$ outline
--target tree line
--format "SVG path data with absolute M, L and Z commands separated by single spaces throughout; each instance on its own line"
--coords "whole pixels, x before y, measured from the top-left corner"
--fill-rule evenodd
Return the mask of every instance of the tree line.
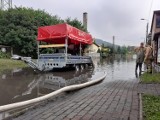
M 16 7 L 16 8 L 9 9 L 4 11 L 2 10 L 0 10 L 0 44 L 3 45 L 11 46 L 13 49 L 14 53 L 19 54 L 25 56 L 30 56 L 34 58 L 36 58 L 37 54 L 37 47 L 36 43 L 37 31 L 38 27 L 42 26 L 53 25 L 63 23 L 67 23 L 77 28 L 86 32 L 88 32 L 87 31 L 80 21 L 77 19 L 76 18 L 72 19 L 70 18 L 62 19 L 56 15 L 52 15 L 43 10 L 35 10 L 31 8 L 20 7 Z
M 122 54 L 120 55 L 132 54 L 134 51 L 134 46 L 124 46 L 126 45 L 120 46 L 114 46 L 114 49 L 113 46 L 105 46 L 103 43 L 101 46 L 101 50 L 98 50 L 98 52 L 105 56 L 111 55 L 114 54 Z

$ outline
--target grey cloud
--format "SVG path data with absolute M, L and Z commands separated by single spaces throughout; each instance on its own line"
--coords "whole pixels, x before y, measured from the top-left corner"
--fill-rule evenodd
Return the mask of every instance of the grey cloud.
M 112 36 L 115 35 L 117 40 L 117 44 L 124 45 L 122 44 L 131 45 L 138 45 L 142 41 L 142 37 L 145 37 L 145 32 L 146 22 L 144 21 L 140 21 L 140 18 L 144 17 L 145 18 L 149 17 L 148 16 L 148 12 L 150 7 L 151 0 L 73 0 L 44 0 L 46 1 L 29 0 L 25 1 L 21 0 L 17 0 L 13 3 L 18 6 L 20 5 L 30 7 L 32 7 L 36 9 L 45 9 L 45 10 L 53 15 L 57 14 L 59 17 L 64 18 L 68 17 L 77 18 L 82 21 L 82 16 L 83 12 L 88 12 L 88 29 L 91 34 L 95 37 L 97 37 L 105 40 L 111 42 L 112 40 Z M 155 0 L 157 5 L 158 2 L 160 4 L 159 0 Z

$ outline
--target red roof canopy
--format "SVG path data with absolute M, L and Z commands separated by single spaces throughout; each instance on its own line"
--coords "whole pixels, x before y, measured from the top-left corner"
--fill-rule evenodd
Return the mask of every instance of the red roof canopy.
M 65 38 L 68 37 L 68 44 L 72 44 L 70 43 L 77 44 L 81 43 L 84 44 L 92 44 L 93 40 L 92 41 L 92 36 L 89 34 L 80 30 L 65 23 L 64 24 L 60 24 L 49 26 L 39 27 L 38 30 L 38 35 L 37 40 L 40 41 L 41 41 L 54 44 L 64 44 L 65 42 Z

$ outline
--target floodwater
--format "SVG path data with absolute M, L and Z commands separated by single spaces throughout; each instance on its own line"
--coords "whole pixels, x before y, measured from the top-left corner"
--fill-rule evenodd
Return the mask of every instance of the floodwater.
M 136 63 L 135 61 L 135 57 L 129 56 L 127 57 L 116 57 L 115 59 L 111 58 L 106 60 L 104 59 L 103 59 L 98 62 L 97 63 L 96 71 L 104 71 L 107 73 L 106 80 L 105 78 L 104 82 L 108 82 L 118 80 L 124 80 L 131 81 L 136 78 L 135 71 L 135 67 Z
M 85 82 L 96 79 L 96 78 L 101 76 L 105 73 L 104 72 L 108 73 L 106 79 L 102 82 L 106 82 L 116 80 L 131 80 L 136 77 L 135 76 L 134 69 L 135 71 L 135 60 L 131 58 L 133 57 L 130 57 L 126 58 L 118 58 L 114 59 L 112 58 L 99 60 L 101 59 L 94 59 L 95 67 L 94 69 L 89 68 L 81 71 L 64 71 L 43 73 L 35 73 L 31 68 L 19 69 L 15 69 L 11 71 L 4 71 L 0 76 L 0 105 L 4 105 L 16 102 L 27 100 L 41 96 L 49 93 L 59 89 L 65 86 L 76 84 L 84 83 Z

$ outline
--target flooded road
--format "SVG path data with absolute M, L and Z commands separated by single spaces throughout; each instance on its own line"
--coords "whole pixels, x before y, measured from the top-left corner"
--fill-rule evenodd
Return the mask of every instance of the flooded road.
M 135 77 L 135 59 L 128 57 L 130 58 L 123 58 L 109 59 L 105 60 L 105 59 L 102 60 L 97 63 L 96 71 L 105 71 L 107 74 L 106 78 L 107 78 L 104 82 L 112 81 L 117 80 L 127 80 L 127 81 L 135 79 L 136 75 Z
M 112 81 L 117 80 L 131 80 L 135 78 L 134 68 L 135 66 L 135 60 L 131 58 L 125 59 L 127 58 L 117 58 L 115 59 L 105 59 L 101 60 L 97 59 L 94 60 L 95 65 L 95 69 L 88 69 L 81 71 L 75 72 L 77 71 L 72 71 L 64 72 L 66 71 L 60 72 L 52 72 L 41 74 L 35 73 L 32 69 L 28 68 L 24 69 L 17 69 L 10 71 L 6 71 L 2 74 L 0 76 L 0 105 L 4 105 L 7 104 L 26 100 L 30 99 L 47 94 L 63 87 L 68 85 L 77 84 L 83 83 L 88 81 L 93 80 L 106 72 L 107 76 L 104 82 Z

